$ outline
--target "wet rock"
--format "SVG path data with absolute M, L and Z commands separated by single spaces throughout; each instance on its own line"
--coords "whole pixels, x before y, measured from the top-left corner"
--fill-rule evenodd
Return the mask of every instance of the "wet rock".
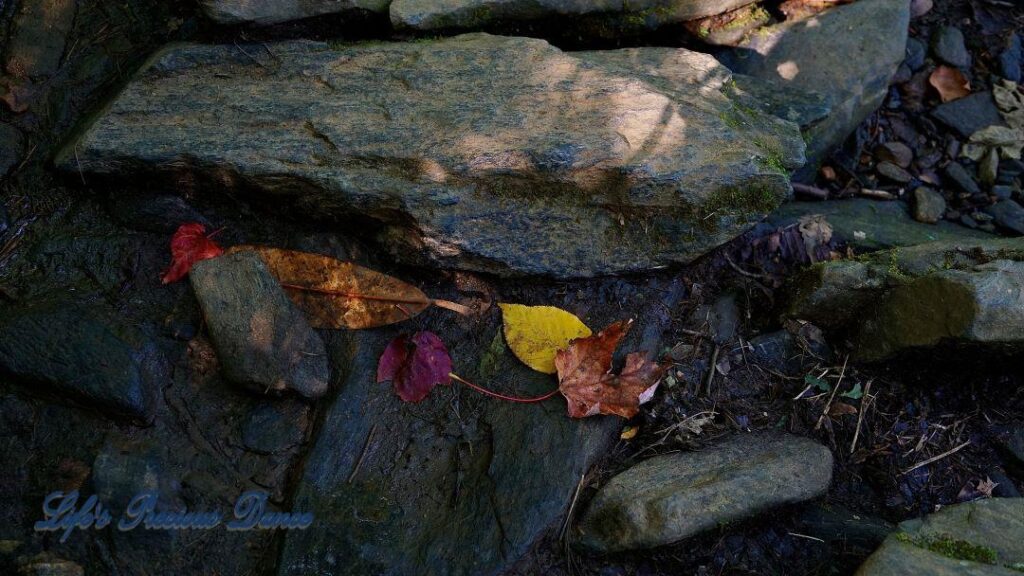
M 1007 185 L 997 185 L 992 187 L 991 193 L 999 200 L 1006 200 L 1011 199 L 1014 193 L 1014 187 Z
M 324 343 L 310 326 L 303 313 L 294 306 L 257 254 L 241 252 L 200 262 L 193 266 L 189 276 L 201 308 L 225 376 L 230 381 L 247 386 L 260 393 L 293 391 L 308 398 L 318 398 L 327 392 L 329 378 L 329 369 Z
M 986 186 L 992 186 L 995 182 L 998 176 L 999 158 L 999 152 L 995 149 L 991 149 L 983 158 L 979 165 L 978 172 L 980 182 Z
M 1022 78 L 1022 64 L 1024 64 L 1024 47 L 1022 43 L 1020 34 L 1012 34 L 1009 39 L 1005 49 L 1000 53 L 999 58 L 1000 71 L 1003 77 L 1011 81 L 1019 83 Z
M 740 233 L 780 203 L 791 192 L 786 172 L 801 165 L 803 143 L 795 124 L 736 106 L 721 90 L 724 71 L 708 56 L 678 49 L 668 66 L 691 68 L 687 84 L 617 72 L 617 63 L 600 64 L 567 54 L 540 40 L 474 34 L 444 40 L 340 47 L 302 40 L 255 47 L 185 45 L 164 50 L 57 161 L 63 169 L 131 177 L 140 173 L 171 177 L 192 170 L 200 181 L 211 176 L 241 196 L 264 192 L 309 218 L 339 218 L 357 213 L 376 225 L 366 227 L 397 256 L 407 261 L 500 273 L 583 277 L 687 262 Z
M 1016 464 L 1020 467 L 1024 467 L 1024 424 L 1018 424 L 1002 434 L 998 435 L 997 439 L 1004 449 L 1016 460 Z
M 910 182 L 913 180 L 913 176 L 904 169 L 890 162 L 880 162 L 876 167 L 877 172 L 882 176 L 894 182 L 905 184 Z
M 732 94 L 744 105 L 795 123 L 805 132 L 818 122 L 828 117 L 832 109 L 832 103 L 826 96 L 814 91 L 796 89 L 782 82 L 738 74 L 733 74 Z
M 935 225 L 916 222 L 903 202 L 880 202 L 867 199 L 854 199 L 822 202 L 793 202 L 785 205 L 774 213 L 764 227 L 772 230 L 794 224 L 804 215 L 822 214 L 832 227 L 834 240 L 854 247 L 858 252 L 871 251 L 897 247 L 911 246 L 935 241 L 970 242 L 992 237 L 984 233 L 970 230 L 949 222 L 939 222 Z
M 943 171 L 943 176 L 958 189 L 972 195 L 977 195 L 981 193 L 981 189 L 973 177 L 961 163 L 953 161 L 947 164 Z
M 144 422 L 151 420 L 155 407 L 156 395 L 167 372 L 154 342 L 123 321 L 114 310 L 106 310 L 101 303 L 81 303 L 58 299 L 3 307 L 0 311 L 0 372 L 6 372 L 17 382 L 36 385 L 31 389 L 91 406 L 113 416 Z
M 946 202 L 942 195 L 924 186 L 914 189 L 914 202 L 913 215 L 915 220 L 925 223 L 934 224 L 942 220 L 946 212 Z
M 5 50 L 6 57 L 5 66 L 7 72 L 13 76 L 27 78 L 43 78 L 51 76 L 56 72 L 61 62 L 67 37 L 73 25 L 76 9 L 76 0 L 43 0 L 30 2 L 22 2 L 13 20 L 12 27 Z
M 707 335 L 717 344 L 723 345 L 733 340 L 736 334 L 740 320 L 740 311 L 736 295 L 730 292 L 716 299 L 713 304 L 697 306 L 688 321 L 688 325 L 691 329 L 706 331 Z
M 932 112 L 933 117 L 954 130 L 963 138 L 968 138 L 977 131 L 983 128 L 994 125 L 1005 125 L 990 92 L 979 92 L 938 106 Z
M 786 329 L 758 336 L 748 341 L 751 356 L 757 363 L 788 374 L 802 374 L 816 364 L 827 363 L 832 357 L 832 351 L 822 337 L 819 329 L 811 324 L 803 324 L 795 335 Z
M 966 47 L 963 34 L 958 28 L 951 26 L 941 26 L 933 34 L 931 40 L 931 48 L 934 55 L 941 61 L 952 66 L 966 69 L 970 67 L 971 61 L 971 56 Z
M 921 519 L 908 520 L 900 524 L 897 532 L 889 536 L 882 545 L 858 570 L 857 576 L 891 576 L 908 574 L 928 574 L 936 576 L 970 575 L 975 576 L 1012 576 L 1024 563 L 1024 498 L 999 498 L 981 500 L 949 506 Z
M 832 454 L 828 449 L 809 439 L 790 436 L 742 435 L 697 452 L 677 453 L 648 459 L 615 476 L 599 490 L 580 521 L 578 538 L 581 545 L 592 551 L 601 553 L 651 548 L 676 542 L 727 523 L 745 519 L 774 508 L 815 498 L 828 490 L 832 472 Z
M 145 193 L 141 192 L 137 194 L 120 194 L 108 203 L 108 210 L 117 221 L 128 228 L 163 234 L 173 234 L 182 223 L 198 222 L 210 228 L 210 222 L 178 195 Z
M 942 343 L 981 346 L 994 352 L 1024 349 L 1024 249 L 1019 240 L 994 240 L 972 242 L 938 242 L 872 254 L 857 261 L 836 261 L 816 265 L 794 279 L 786 316 L 810 321 L 832 332 L 848 335 L 853 343 L 857 358 L 866 361 L 881 360 L 908 349 L 930 347 Z
M 905 57 L 909 18 L 909 3 L 884 0 L 862 0 L 820 13 L 811 19 L 783 23 L 761 29 L 750 35 L 735 49 L 720 57 L 726 65 L 737 73 L 783 81 L 793 88 L 822 92 L 832 103 L 832 113 L 808 131 L 807 165 L 793 177 L 799 181 L 813 178 L 821 161 L 829 154 L 872 112 L 880 106 L 888 91 L 889 81 Z
M 48 552 L 42 552 L 34 556 L 19 559 L 18 566 L 18 576 L 84 576 L 84 569 L 78 564 L 74 562 L 60 558 Z
M 801 533 L 812 536 L 833 544 L 859 549 L 865 555 L 875 550 L 890 533 L 894 530 L 895 526 L 881 519 L 834 505 L 821 504 L 809 507 L 797 520 L 801 528 Z M 857 553 L 848 549 L 847 553 Z
M 581 16 L 599 14 L 619 16 L 625 19 L 642 20 L 645 27 L 654 28 L 665 24 L 682 22 L 722 13 L 750 4 L 755 0 L 635 0 L 627 3 L 620 0 L 508 0 L 499 3 L 488 0 L 449 0 L 443 3 L 432 0 L 394 0 L 391 5 L 391 19 L 394 26 L 424 30 L 451 29 L 479 30 L 496 23 L 536 20 L 558 16 Z
M 23 137 L 21 131 L 7 123 L 0 122 L 0 178 L 4 177 L 21 161 L 24 148 Z
M 199 6 L 207 17 L 221 24 L 232 25 L 244 24 L 267 25 L 331 14 L 359 11 L 386 13 L 391 0 L 304 0 L 300 2 L 253 2 L 249 0 L 199 0 Z
M 282 400 L 271 402 L 262 402 L 252 410 L 242 428 L 242 442 L 246 448 L 257 453 L 268 454 L 280 453 L 301 444 L 304 438 L 306 429 L 309 424 L 309 407 L 297 401 Z
M 927 50 L 926 46 L 920 41 L 915 38 L 907 38 L 906 55 L 904 62 L 914 73 L 924 67 Z
M 403 404 L 388 385 L 375 383 L 377 359 L 389 340 L 409 327 L 397 327 L 347 333 L 336 349 L 345 354 L 346 377 L 325 416 L 307 460 L 292 507 L 315 512 L 318 530 L 290 531 L 285 537 L 278 574 L 290 576 L 338 572 L 355 574 L 484 576 L 502 573 L 563 518 L 581 474 L 617 440 L 622 420 L 610 417 L 569 419 L 563 397 L 528 406 L 485 398 L 463 386 L 439 386 L 422 403 Z M 569 310 L 596 329 L 622 317 L 619 302 L 631 301 L 637 322 L 621 349 L 655 353 L 663 349 L 660 338 L 682 296 L 682 282 L 615 279 L 563 288 L 555 284 L 503 289 L 503 297 L 518 301 L 543 303 Z M 500 314 L 494 309 L 478 321 L 468 322 L 450 313 L 429 311 L 417 318 L 445 341 L 461 376 L 501 392 L 527 397 L 551 391 L 555 380 L 527 368 L 508 351 L 501 335 Z
M 1002 229 L 1017 235 L 1024 235 L 1024 207 L 1012 200 L 1004 200 L 985 208 L 985 213 L 993 217 L 995 224 Z
M 907 169 L 913 161 L 914 157 L 914 153 L 907 145 L 900 142 L 888 142 L 876 148 L 874 152 L 877 159 L 881 161 L 889 162 L 901 168 Z
M 772 22 L 772 15 L 758 4 L 754 3 L 726 13 L 683 22 L 684 27 L 692 34 L 700 38 L 703 43 L 714 46 L 734 46 L 738 43 L 748 34 Z

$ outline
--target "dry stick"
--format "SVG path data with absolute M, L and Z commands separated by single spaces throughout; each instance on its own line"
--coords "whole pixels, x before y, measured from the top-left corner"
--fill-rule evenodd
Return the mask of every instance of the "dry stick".
M 371 428 L 363 447 L 360 456 L 347 480 L 347 483 L 351 484 L 360 469 L 368 451 L 372 439 L 377 428 L 376 422 Z
M 901 476 L 907 474 L 912 471 L 935 462 L 953 454 L 957 452 L 972 443 L 968 441 L 952 449 L 939 455 L 919 463 L 900 473 Z
M 862 188 L 859 194 L 866 197 L 873 198 L 883 200 L 895 200 L 897 196 L 887 191 L 874 189 Z
M 844 359 L 844 363 L 841 370 L 838 380 L 834 387 L 827 403 L 821 415 L 818 420 L 814 429 L 817 430 L 821 427 L 828 413 L 835 396 L 841 386 L 849 356 L 848 354 Z
M 871 398 L 869 395 L 870 390 L 873 380 L 869 380 L 865 386 L 863 396 L 864 400 L 861 404 L 861 409 L 859 413 L 855 434 L 851 443 L 850 452 L 851 456 L 855 452 L 856 444 L 857 444 L 862 423 L 865 413 L 871 402 Z
M 794 193 L 803 196 L 821 200 L 827 200 L 829 196 L 829 192 L 826 190 L 805 184 L 793 183 L 792 186 Z
M 717 369 L 717 361 L 720 351 L 720 346 L 716 345 L 712 354 L 709 372 L 705 384 L 705 394 L 710 397 L 711 389 L 715 372 Z
M 583 486 L 586 474 L 582 473 L 579 481 L 575 490 L 574 495 L 567 513 L 566 518 L 561 529 L 559 539 L 564 541 L 568 529 L 571 522 L 580 493 Z

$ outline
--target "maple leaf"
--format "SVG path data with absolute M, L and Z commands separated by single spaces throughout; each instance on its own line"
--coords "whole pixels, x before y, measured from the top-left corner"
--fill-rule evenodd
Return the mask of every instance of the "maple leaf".
M 223 249 L 216 244 L 206 233 L 205 225 L 198 223 L 187 223 L 180 226 L 172 237 L 170 245 L 172 259 L 170 267 L 165 272 L 162 278 L 162 284 L 173 283 L 185 277 L 196 262 L 207 259 L 218 257 L 224 253 Z
M 652 397 L 660 377 L 668 367 L 647 360 L 641 352 L 628 354 L 621 374 L 611 374 L 613 352 L 632 325 L 633 320 L 614 323 L 595 335 L 573 340 L 567 349 L 557 352 L 555 363 L 559 378 L 559 389 L 568 401 L 569 416 L 579 418 L 600 414 L 612 414 L 627 418 L 637 415 L 640 405 Z
M 451 380 L 452 361 L 442 340 L 435 333 L 423 331 L 414 334 L 411 338 L 403 334 L 391 341 L 379 359 L 377 375 L 377 383 L 392 381 L 397 395 L 405 402 L 420 402 L 439 384 L 449 385 Z

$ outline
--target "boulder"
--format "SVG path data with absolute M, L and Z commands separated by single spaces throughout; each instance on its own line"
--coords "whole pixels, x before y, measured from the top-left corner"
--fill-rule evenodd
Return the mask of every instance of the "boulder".
M 945 343 L 984 345 L 993 350 L 1018 350 L 1024 347 L 1024 243 L 1020 240 L 988 240 L 972 242 L 939 242 L 875 253 L 859 259 L 820 263 L 794 278 L 786 316 L 810 321 L 827 330 L 848 333 L 853 340 L 857 359 L 866 361 L 881 360 L 902 351 Z
M 121 318 L 115 311 L 107 309 L 100 303 L 82 303 L 59 299 L 5 307 L 0 312 L 0 370 L 38 391 L 91 406 L 113 416 L 145 423 L 152 419 L 158 392 L 166 375 L 166 369 L 155 343 Z
M 600 489 L 587 509 L 579 525 L 579 543 L 588 549 L 600 553 L 651 548 L 676 542 L 727 523 L 741 520 L 780 506 L 812 499 L 827 491 L 832 475 L 832 454 L 827 448 L 811 440 L 792 436 L 742 435 L 695 453 L 685 452 L 656 457 L 643 461 L 616 476 Z
M 905 55 L 909 21 L 909 3 L 889 0 L 860 0 L 854 3 L 840 6 L 804 20 L 787 21 L 760 29 L 749 35 L 735 48 L 725 52 L 720 58 L 733 72 L 784 82 L 796 89 L 816 91 L 828 97 L 832 103 L 832 113 L 808 131 L 807 165 L 793 177 L 799 180 L 811 180 L 823 159 L 844 140 L 872 112 L 880 106 L 887 93 L 889 82 Z
M 615 442 L 623 422 L 617 417 L 568 418 L 566 400 L 560 395 L 539 404 L 515 404 L 483 396 L 459 384 L 437 386 L 421 403 L 402 403 L 389 384 L 376 383 L 377 360 L 389 341 L 409 326 L 342 333 L 333 349 L 345 351 L 347 372 L 337 397 L 326 407 L 291 504 L 293 509 L 314 512 L 316 529 L 286 533 L 278 575 L 341 574 L 488 576 L 504 572 L 564 518 L 582 474 Z M 630 302 L 636 325 L 619 348 L 624 352 L 656 353 L 662 349 L 660 338 L 683 294 L 683 282 L 660 279 L 610 279 L 563 288 L 557 284 L 502 288 L 503 300 L 554 305 L 576 314 L 595 331 L 622 317 L 621 302 Z M 555 388 L 556 378 L 529 369 L 511 354 L 502 337 L 500 312 L 495 308 L 471 323 L 447 311 L 431 310 L 416 319 L 444 339 L 458 375 L 492 390 L 521 397 L 537 397 Z
M 501 23 L 537 20 L 561 16 L 575 17 L 595 15 L 606 15 L 641 24 L 647 28 L 655 28 L 662 25 L 696 19 L 726 12 L 752 3 L 756 0 L 618 0 L 447 0 L 440 2 L 433 0 L 394 0 L 391 5 L 391 21 L 397 27 L 421 30 L 464 29 L 480 30 Z
M 292 391 L 308 398 L 318 398 L 328 390 L 330 371 L 323 341 L 311 327 L 302 312 L 295 307 L 257 254 L 250 252 L 239 252 L 195 263 L 189 275 L 195 293 L 201 307 L 224 374 L 227 379 L 262 393 Z
M 357 214 L 360 225 L 404 261 L 515 275 L 532 274 L 572 277 L 645 270 L 694 259 L 742 232 L 777 206 L 791 192 L 787 172 L 802 165 L 804 145 L 796 125 L 734 103 L 721 88 L 729 74 L 706 55 L 680 50 L 672 52 L 673 71 L 689 66 L 688 82 L 632 73 L 618 63 L 623 57 L 574 56 L 539 40 L 474 34 L 444 40 L 342 47 L 300 40 L 257 47 L 183 45 L 163 50 L 56 162 L 67 172 L 114 176 L 160 175 L 173 182 L 184 173 L 243 198 L 257 192 L 303 217 L 335 220 Z
M 1015 576 L 1024 568 L 1024 498 L 999 498 L 981 500 L 949 506 L 923 518 L 905 521 L 857 571 L 857 576 L 896 576 L 924 574 L 935 576 Z
M 221 24 L 232 25 L 248 24 L 253 25 L 268 25 L 325 15 L 359 11 L 386 13 L 391 0 L 285 0 L 263 1 L 241 0 L 199 0 L 199 5 L 203 13 L 210 19 Z

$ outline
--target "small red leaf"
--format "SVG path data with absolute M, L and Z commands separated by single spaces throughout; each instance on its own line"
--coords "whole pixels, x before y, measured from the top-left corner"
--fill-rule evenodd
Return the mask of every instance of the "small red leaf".
M 392 381 L 396 392 L 404 402 L 417 402 L 423 400 L 437 384 L 449 385 L 451 380 L 452 361 L 442 340 L 435 333 L 424 331 L 415 333 L 411 338 L 403 334 L 391 341 L 379 359 L 377 378 L 378 383 Z
M 171 265 L 162 277 L 162 283 L 166 284 L 178 281 L 187 275 L 193 264 L 199 261 L 216 257 L 222 255 L 223 251 L 206 233 L 205 226 L 198 223 L 187 223 L 180 226 L 173 236 L 170 245 L 172 257 Z

